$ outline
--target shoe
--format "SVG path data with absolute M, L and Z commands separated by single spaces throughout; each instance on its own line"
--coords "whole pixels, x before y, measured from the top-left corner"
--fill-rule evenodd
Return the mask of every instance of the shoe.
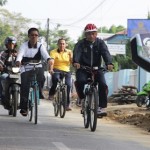
M 54 99 L 54 95 L 49 95 L 48 100 L 53 101 Z
M 27 110 L 21 109 L 20 112 L 21 115 L 23 116 L 27 116 Z
M 66 108 L 66 111 L 71 111 L 72 110 L 68 105 Z
M 102 117 L 107 116 L 107 112 L 106 112 L 105 108 L 98 107 L 97 112 L 98 117 Z
M 84 104 L 84 99 L 79 99 L 76 101 L 76 105 L 79 107 L 82 107 Z

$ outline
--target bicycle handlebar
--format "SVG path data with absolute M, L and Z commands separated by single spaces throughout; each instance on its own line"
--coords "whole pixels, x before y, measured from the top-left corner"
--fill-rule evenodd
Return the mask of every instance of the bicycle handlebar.
M 81 69 L 85 70 L 89 72 L 91 72 L 101 70 L 104 72 L 105 72 L 109 71 L 105 68 L 103 67 L 99 67 L 95 66 L 97 67 L 92 67 L 81 65 L 80 68 Z

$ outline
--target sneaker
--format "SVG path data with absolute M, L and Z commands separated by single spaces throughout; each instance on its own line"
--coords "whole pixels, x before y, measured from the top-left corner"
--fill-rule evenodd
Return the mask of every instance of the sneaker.
M 27 116 L 27 110 L 23 109 L 22 110 L 21 108 L 20 113 L 22 116 Z
M 81 107 L 83 102 L 84 102 L 84 99 L 80 99 L 78 98 L 76 102 L 76 105 L 79 107 Z
M 66 110 L 67 111 L 71 111 L 72 110 L 69 105 L 68 107 L 67 105 Z
M 97 115 L 100 117 L 107 116 L 107 112 L 106 112 L 105 108 L 98 107 L 97 111 Z
M 78 98 L 76 101 L 76 105 L 79 107 L 81 107 L 81 100 Z

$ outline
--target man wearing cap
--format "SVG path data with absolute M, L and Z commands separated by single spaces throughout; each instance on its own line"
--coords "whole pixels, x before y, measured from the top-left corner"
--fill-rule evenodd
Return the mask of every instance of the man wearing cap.
M 77 70 L 76 73 L 76 88 L 78 95 L 80 99 L 80 102 L 84 100 L 85 96 L 83 92 L 84 88 L 84 86 L 87 82 L 88 74 L 85 70 L 81 69 L 80 68 L 81 65 L 86 66 L 92 67 L 96 67 L 100 68 L 102 64 L 101 65 L 102 59 L 102 57 L 104 61 L 106 66 L 107 66 L 107 69 L 111 71 L 113 68 L 112 59 L 107 47 L 103 40 L 99 39 L 97 36 L 97 27 L 93 24 L 87 24 L 84 30 L 85 36 L 86 37 L 77 42 L 74 48 L 73 55 L 73 62 L 74 68 L 75 66 Z M 105 108 L 107 107 L 107 99 L 108 87 L 107 87 L 103 71 L 102 71 L 99 69 L 97 77 L 99 92 L 99 106 L 97 111 L 98 115 L 105 116 L 107 115 Z

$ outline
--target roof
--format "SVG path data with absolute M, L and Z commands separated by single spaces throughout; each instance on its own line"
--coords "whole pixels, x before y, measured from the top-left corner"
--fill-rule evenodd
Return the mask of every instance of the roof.
M 126 44 L 126 43 L 128 39 L 127 35 L 127 31 L 125 30 L 118 32 L 115 34 L 105 39 L 105 42 L 106 40 L 108 44 Z

